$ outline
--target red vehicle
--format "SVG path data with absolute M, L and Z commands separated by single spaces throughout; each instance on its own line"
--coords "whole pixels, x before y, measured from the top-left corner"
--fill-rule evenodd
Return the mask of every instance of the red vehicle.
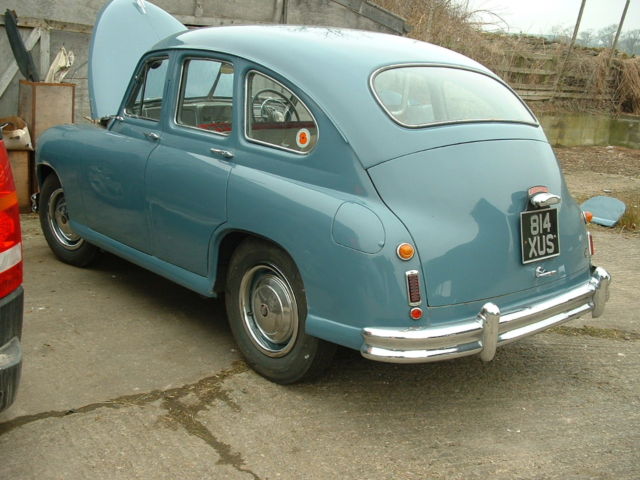
M 7 151 L 3 142 L 0 129 L 0 411 L 4 410 L 13 403 L 19 382 L 22 362 L 22 353 L 20 341 L 23 321 L 23 290 L 22 286 L 23 276 L 22 241 L 19 214 L 18 200 Z

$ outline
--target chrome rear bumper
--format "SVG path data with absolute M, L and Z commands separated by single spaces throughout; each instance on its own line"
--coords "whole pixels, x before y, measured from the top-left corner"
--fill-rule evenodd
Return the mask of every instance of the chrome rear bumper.
M 363 329 L 364 342 L 361 352 L 364 357 L 374 360 L 395 363 L 419 363 L 437 361 L 476 354 L 485 362 L 493 359 L 497 347 L 561 324 L 591 311 L 593 317 L 600 316 L 609 297 L 609 284 L 612 278 L 605 269 L 597 267 L 593 270 L 591 278 L 588 282 L 565 293 L 516 311 L 502 314 L 498 306 L 491 302 L 486 303 L 475 318 L 461 322 L 439 326 L 398 328 L 370 327 Z

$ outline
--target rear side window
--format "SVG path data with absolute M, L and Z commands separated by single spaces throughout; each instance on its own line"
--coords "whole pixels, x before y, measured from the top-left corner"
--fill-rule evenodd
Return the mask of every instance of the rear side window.
M 187 59 L 183 64 L 180 94 L 176 119 L 176 123 L 180 125 L 216 132 L 227 136 L 232 130 L 233 83 L 234 73 L 233 65 L 227 62 L 198 58 L 200 59 Z
M 125 113 L 128 115 L 152 120 L 159 121 L 162 107 L 164 88 L 168 64 L 168 57 L 159 57 L 150 59 L 144 63 L 141 71 L 136 77 L 136 84 L 132 95 L 125 108 Z
M 300 153 L 307 153 L 313 149 L 318 140 L 318 129 L 316 121 L 308 108 L 296 95 L 277 81 L 257 72 L 250 72 L 247 77 L 246 126 L 246 138 L 264 144 Z
M 378 101 L 393 120 L 404 126 L 419 127 L 442 123 L 495 121 L 537 124 L 535 119 L 517 96 L 499 81 L 481 73 L 458 68 L 427 66 L 407 66 L 386 69 L 375 73 L 372 79 L 372 87 Z

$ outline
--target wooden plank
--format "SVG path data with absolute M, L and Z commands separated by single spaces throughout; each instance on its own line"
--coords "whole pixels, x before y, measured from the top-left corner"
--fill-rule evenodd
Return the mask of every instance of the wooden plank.
M 202 27 L 215 26 L 238 25 L 248 24 L 247 22 L 242 20 L 220 17 L 206 17 L 187 15 L 173 15 L 178 21 L 187 26 Z M 265 22 L 258 22 L 252 21 L 251 24 L 262 24 Z
M 548 83 L 542 84 L 529 84 L 509 83 L 509 86 L 515 90 L 520 91 L 551 91 L 554 86 Z
M 40 78 L 44 80 L 48 71 L 50 64 L 50 33 L 48 29 L 42 29 L 40 39 L 40 60 L 39 64 Z
M 7 68 L 0 78 L 0 97 L 2 96 L 8 87 L 15 75 L 19 70 L 18 66 L 14 58 L 9 60 Z M 28 51 L 31 51 L 39 39 L 42 33 L 42 28 L 34 28 L 24 42 L 25 46 Z
M 66 31 L 90 34 L 94 26 L 90 25 L 69 22 L 65 22 L 54 20 L 41 19 L 33 17 L 21 17 L 18 18 L 18 27 L 35 28 L 40 28 L 49 30 Z M 4 26 L 4 16 L 0 16 L 0 25 Z
M 518 91 L 522 90 L 545 91 L 553 91 L 553 86 L 551 83 L 537 84 L 530 84 L 508 83 L 513 89 Z M 559 91 L 574 92 L 585 92 L 585 87 L 562 86 Z
M 539 75 L 555 75 L 557 72 L 554 70 L 535 69 L 531 68 L 509 67 L 504 68 L 500 68 L 496 69 L 500 72 L 511 73 L 517 73 Z
M 553 98 L 587 100 L 611 100 L 611 95 L 594 95 L 586 93 L 579 94 L 575 93 L 557 92 L 555 94 L 551 91 L 547 92 L 517 92 L 524 100 L 531 101 L 551 100 Z
M 556 59 L 558 57 L 554 54 L 538 53 L 522 51 L 509 51 L 504 53 L 508 56 L 519 57 L 527 59 L 536 60 L 543 60 L 547 61 Z

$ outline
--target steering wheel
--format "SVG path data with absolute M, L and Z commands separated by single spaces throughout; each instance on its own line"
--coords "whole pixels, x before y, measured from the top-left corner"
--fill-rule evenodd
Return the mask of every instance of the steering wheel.
M 259 91 L 253 96 L 252 105 L 252 111 L 253 121 L 268 121 L 281 123 L 293 120 L 299 121 L 299 117 L 294 103 L 282 93 L 272 89 L 264 89 Z

